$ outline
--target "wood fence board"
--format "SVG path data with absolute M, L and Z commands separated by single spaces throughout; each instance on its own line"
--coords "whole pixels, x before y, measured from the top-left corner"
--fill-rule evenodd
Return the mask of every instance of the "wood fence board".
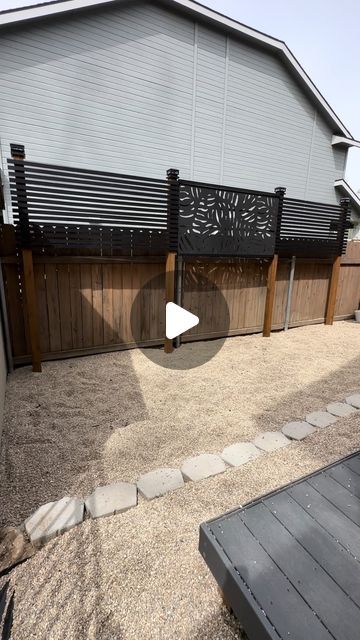
M 62 347 L 61 338 L 61 327 L 59 303 L 58 274 L 57 269 L 57 265 L 53 264 L 49 265 L 46 265 L 46 281 L 47 303 L 47 310 L 49 326 L 49 331 L 50 351 L 61 351 Z
M 50 347 L 49 324 L 47 308 L 47 295 L 45 273 L 45 265 L 34 265 L 34 275 L 36 292 L 39 326 L 39 330 L 40 350 L 42 353 L 46 353 L 50 351 Z
M 110 344 L 115 342 L 114 338 L 113 315 L 113 294 L 112 271 L 112 265 L 106 265 L 102 265 L 103 283 L 103 316 L 104 344 Z
M 93 346 L 104 345 L 104 335 L 103 312 L 103 289 L 102 264 L 93 264 L 91 267 L 92 289 L 92 304 L 93 326 Z
M 80 264 L 69 264 L 70 297 L 71 317 L 71 324 L 73 347 L 75 349 L 83 348 L 82 319 L 82 304 L 81 283 Z
M 69 265 L 63 264 L 57 265 L 58 275 L 58 283 L 59 299 L 61 302 L 59 306 L 60 314 L 61 347 L 65 351 L 74 348 L 72 336 L 72 327 L 71 304 L 70 288 Z
M 122 277 L 123 265 L 119 264 L 111 264 L 112 272 L 112 299 L 113 303 L 112 307 L 113 317 L 113 340 L 115 344 L 124 342 L 124 331 L 123 308 L 123 282 Z
M 13 353 L 14 357 L 30 353 L 30 349 L 27 342 L 27 338 L 25 329 L 24 314 L 24 305 L 20 289 L 19 272 L 18 264 L 8 264 L 3 266 L 4 279 L 8 316 Z
M 131 312 L 133 296 L 132 287 L 132 277 L 133 263 L 123 265 L 122 281 L 123 279 L 123 290 L 122 294 L 123 298 L 123 309 L 124 331 L 123 342 L 130 344 L 134 342 L 133 335 L 131 327 Z
M 93 347 L 93 327 L 92 296 L 92 283 L 91 264 L 81 264 L 80 267 L 81 295 L 81 306 L 82 328 L 82 339 L 84 348 L 89 348 Z

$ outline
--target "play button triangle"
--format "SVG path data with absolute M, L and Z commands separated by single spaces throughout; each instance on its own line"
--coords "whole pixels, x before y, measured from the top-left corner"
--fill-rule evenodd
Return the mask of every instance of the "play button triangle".
M 185 309 L 174 303 L 170 302 L 166 304 L 166 337 L 169 339 L 173 339 L 178 336 L 189 330 L 198 324 L 199 324 L 199 318 L 195 315 Z

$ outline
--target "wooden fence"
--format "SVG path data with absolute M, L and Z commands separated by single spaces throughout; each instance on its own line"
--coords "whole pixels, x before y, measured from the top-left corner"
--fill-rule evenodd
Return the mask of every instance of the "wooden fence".
M 132 306 L 140 289 L 151 279 L 151 284 L 142 300 L 142 310 L 134 320 L 139 323 L 135 334 L 141 337 L 140 343 L 144 345 L 163 344 L 165 331 L 164 320 L 165 278 L 164 259 L 154 257 L 129 259 L 121 257 L 66 255 L 60 256 L 33 255 L 41 353 L 43 359 L 61 358 L 135 347 L 131 315 Z M 184 337 L 184 341 L 210 338 L 225 335 L 235 335 L 262 331 L 266 296 L 267 260 L 225 261 L 186 260 L 184 266 L 182 305 L 202 318 L 202 322 Z M 324 322 L 332 264 L 323 260 L 297 259 L 295 271 L 289 327 Z M 15 364 L 27 363 L 31 361 L 26 303 L 24 299 L 21 261 L 7 244 L 7 251 L 3 251 L 2 266 L 13 355 Z M 335 312 L 335 319 L 351 318 L 360 301 L 360 242 L 350 242 L 346 254 L 342 259 Z M 284 328 L 291 261 L 281 258 L 278 267 L 272 329 Z M 210 292 L 202 288 L 201 274 L 217 285 L 227 302 L 230 319 L 229 329 L 225 325 L 225 321 Z

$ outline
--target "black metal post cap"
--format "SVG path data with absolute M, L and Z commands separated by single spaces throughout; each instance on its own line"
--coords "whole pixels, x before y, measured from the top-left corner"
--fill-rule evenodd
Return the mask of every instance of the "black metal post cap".
M 276 187 L 274 191 L 276 192 L 274 193 L 281 194 L 285 194 L 286 192 L 286 187 L 281 186 L 277 186 L 279 187 Z
M 10 144 L 11 155 L 14 156 L 20 156 L 24 158 L 25 158 L 25 149 L 24 145 L 13 143 Z
M 170 178 L 174 179 L 178 179 L 179 175 L 179 170 L 177 169 L 171 168 L 167 170 L 167 177 Z

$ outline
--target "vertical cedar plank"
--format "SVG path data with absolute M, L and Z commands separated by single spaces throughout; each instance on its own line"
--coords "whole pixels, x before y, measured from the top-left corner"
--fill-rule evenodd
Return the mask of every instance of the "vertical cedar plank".
M 14 357 L 28 354 L 27 344 L 25 331 L 24 314 L 24 304 L 21 295 L 19 273 L 19 268 L 17 264 L 4 264 L 3 267 L 5 290 L 12 348 Z
M 22 250 L 24 281 L 24 285 L 26 301 L 26 307 L 28 320 L 32 362 L 32 368 L 34 372 L 41 372 L 41 358 L 39 332 L 38 314 L 34 276 L 33 261 L 32 250 L 27 248 Z
M 122 294 L 123 305 L 122 309 L 123 329 L 123 339 L 126 344 L 130 344 L 134 341 L 133 334 L 131 326 L 131 312 L 133 295 L 132 294 L 132 277 L 133 263 L 124 263 L 122 266 L 122 283 L 123 287 Z
M 50 350 L 49 325 L 48 321 L 47 304 L 45 264 L 34 264 L 34 272 L 35 286 L 37 298 L 39 325 L 39 329 L 40 347 L 41 353 L 48 353 Z
M 93 323 L 92 300 L 92 283 L 91 264 L 80 264 L 81 305 L 82 331 L 83 348 L 90 348 L 94 346 L 93 337 Z
M 3 272 L 6 300 L 11 340 L 12 350 L 14 356 L 21 355 L 26 353 L 26 344 L 25 331 L 23 319 L 23 309 L 20 292 L 17 265 L 7 264 L 2 265 Z
M 58 281 L 57 276 L 57 267 L 53 264 L 47 264 L 45 269 L 46 281 L 47 307 L 49 327 L 49 334 L 50 352 L 56 352 L 61 351 L 61 329 L 59 303 Z
M 58 264 L 58 283 L 59 291 L 60 311 L 61 333 L 61 347 L 63 351 L 67 351 L 73 349 L 72 328 L 71 305 L 70 287 L 69 268 L 69 264 Z
M 103 307 L 103 276 L 102 269 L 103 265 L 97 263 L 91 265 L 92 281 L 92 295 L 93 305 L 92 309 L 93 321 L 93 340 L 94 346 L 104 345 L 104 330 Z
M 103 264 L 102 268 L 103 274 L 103 313 L 104 335 L 104 344 L 109 345 L 114 343 L 113 311 L 113 292 L 112 269 L 112 264 Z
M 176 253 L 171 252 L 167 254 L 165 269 L 165 303 L 174 302 L 175 290 L 175 263 Z M 165 353 L 170 353 L 173 351 L 173 347 L 172 340 L 170 340 L 165 337 L 164 345 L 164 349 Z
M 71 318 L 71 324 L 73 348 L 78 349 L 83 347 L 82 320 L 82 303 L 81 286 L 80 265 L 70 263 L 69 266 L 70 294 Z
M 337 292 L 341 262 L 341 256 L 337 256 L 333 263 L 331 275 L 330 280 L 328 298 L 326 311 L 325 324 L 328 325 L 332 325 L 333 323 Z
M 113 317 L 112 321 L 114 342 L 118 344 L 124 343 L 123 320 L 124 311 L 123 306 L 123 294 L 122 270 L 123 264 L 114 264 L 112 267 L 112 305 Z
M 264 320 L 263 333 L 263 337 L 270 337 L 272 323 L 273 309 L 275 294 L 276 280 L 278 260 L 278 256 L 279 255 L 275 254 L 269 266 L 267 280 L 267 289 L 265 307 Z

